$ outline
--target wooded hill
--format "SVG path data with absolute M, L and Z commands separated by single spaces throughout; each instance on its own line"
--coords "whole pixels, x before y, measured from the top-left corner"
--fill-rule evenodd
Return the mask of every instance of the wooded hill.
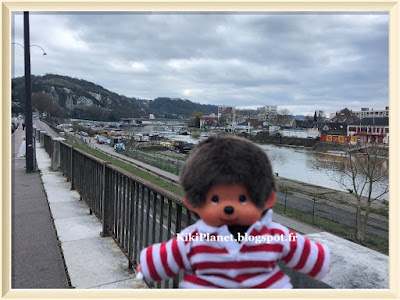
M 48 97 L 47 101 L 52 101 L 56 109 L 52 109 L 52 113 L 55 117 L 57 114 L 63 117 L 84 118 L 96 120 L 113 121 L 118 121 L 122 118 L 127 117 L 138 117 L 153 114 L 157 117 L 164 118 L 188 118 L 192 115 L 194 111 L 201 111 L 206 115 L 213 113 L 217 114 L 217 106 L 213 105 L 204 105 L 185 99 L 162 97 L 151 100 L 128 97 L 112 92 L 99 85 L 85 80 L 52 74 L 47 74 L 43 76 L 32 76 L 33 107 L 36 102 Z M 24 77 L 12 78 L 12 100 L 14 112 L 24 112 L 25 96 Z

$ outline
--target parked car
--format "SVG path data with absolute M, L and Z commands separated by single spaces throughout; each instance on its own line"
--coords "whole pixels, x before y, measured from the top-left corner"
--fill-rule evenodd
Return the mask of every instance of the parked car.
M 125 145 L 122 143 L 118 143 L 114 145 L 114 149 L 118 152 L 126 151 L 125 150 Z
M 187 154 L 194 148 L 194 144 L 193 143 L 189 143 L 182 141 L 177 141 L 174 146 L 174 148 L 175 152 L 180 153 Z
M 122 138 L 120 137 L 113 137 L 112 136 L 110 145 L 111 145 L 113 148 L 116 144 L 121 143 Z

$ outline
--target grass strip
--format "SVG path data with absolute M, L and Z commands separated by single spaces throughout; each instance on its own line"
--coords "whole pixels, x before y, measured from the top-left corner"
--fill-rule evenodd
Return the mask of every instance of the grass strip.
M 88 146 L 72 142 L 67 142 L 72 146 L 86 152 L 103 160 L 110 162 L 115 165 L 129 172 L 155 184 L 172 192 L 180 196 L 183 196 L 183 192 L 182 189 L 178 188 L 167 182 L 157 177 L 152 175 L 145 171 L 143 171 L 129 164 L 113 158 L 103 153 Z

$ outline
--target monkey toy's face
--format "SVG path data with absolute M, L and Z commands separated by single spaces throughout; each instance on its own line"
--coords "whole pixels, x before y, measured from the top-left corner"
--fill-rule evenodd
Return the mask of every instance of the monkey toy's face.
M 236 225 L 249 226 L 259 220 L 263 212 L 273 206 L 277 195 L 273 191 L 262 209 L 254 205 L 251 199 L 246 186 L 242 184 L 217 184 L 210 189 L 206 195 L 206 200 L 204 204 L 199 207 L 193 207 L 189 202 L 187 198 L 185 198 L 185 202 L 189 209 L 199 215 L 200 217 L 208 226 L 219 227 L 223 225 Z

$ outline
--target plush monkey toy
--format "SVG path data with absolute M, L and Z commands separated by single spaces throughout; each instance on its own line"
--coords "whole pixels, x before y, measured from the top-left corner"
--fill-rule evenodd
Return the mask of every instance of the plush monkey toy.
M 248 140 L 228 135 L 214 135 L 202 141 L 193 149 L 181 172 L 180 181 L 185 194 L 185 201 L 187 208 L 199 216 L 200 220 L 186 228 L 175 237 L 167 242 L 152 245 L 142 251 L 140 257 L 139 274 L 149 281 L 157 281 L 175 277 L 182 268 L 186 274 L 179 285 L 182 288 L 292 288 L 289 277 L 281 271 L 275 262 L 284 261 L 289 267 L 321 280 L 328 272 L 330 267 L 330 256 L 328 248 L 286 228 L 280 224 L 272 221 L 272 208 L 276 202 L 275 183 L 270 162 L 264 150 Z

